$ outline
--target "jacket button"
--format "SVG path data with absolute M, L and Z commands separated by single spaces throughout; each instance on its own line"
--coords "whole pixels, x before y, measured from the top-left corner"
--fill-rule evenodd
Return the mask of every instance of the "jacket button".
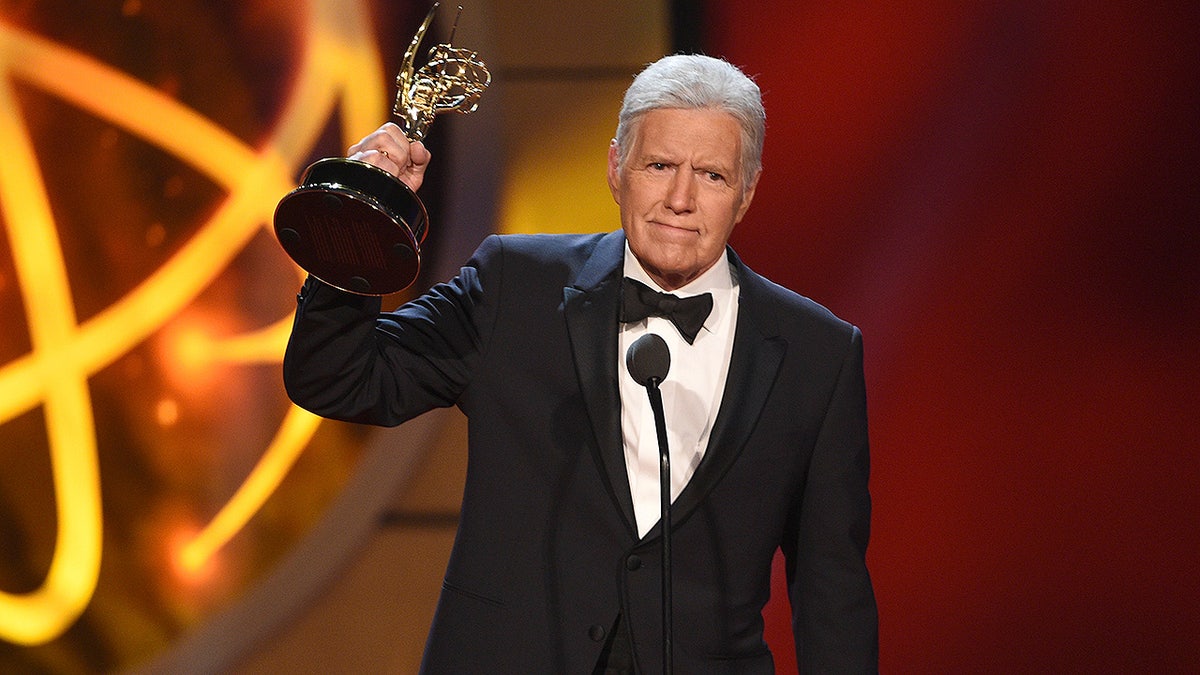
M 591 639 L 596 642 L 602 642 L 605 638 L 606 632 L 603 626 L 599 625 L 591 625 L 588 630 L 588 634 Z
M 632 571 L 636 571 L 642 567 L 642 559 L 636 555 L 632 555 L 627 558 L 626 562 L 626 566 L 628 570 Z

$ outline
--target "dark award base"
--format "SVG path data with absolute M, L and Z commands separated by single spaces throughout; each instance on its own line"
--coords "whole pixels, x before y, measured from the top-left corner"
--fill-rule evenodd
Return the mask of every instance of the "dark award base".
M 364 162 L 340 158 L 318 160 L 306 170 L 299 187 L 288 194 L 279 202 L 274 215 L 275 233 L 284 250 L 301 268 L 327 284 L 355 294 L 379 296 L 404 290 L 415 281 L 420 268 L 420 247 L 428 228 L 428 217 L 425 207 L 415 193 L 390 173 Z

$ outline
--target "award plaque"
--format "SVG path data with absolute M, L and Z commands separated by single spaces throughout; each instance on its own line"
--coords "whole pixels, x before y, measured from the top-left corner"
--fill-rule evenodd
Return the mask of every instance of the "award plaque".
M 379 296 L 404 290 L 414 282 L 420 269 L 420 247 L 428 230 L 428 214 L 419 197 L 393 174 L 365 162 L 343 158 L 320 159 L 307 168 L 298 187 L 280 201 L 273 216 L 276 235 L 286 253 L 305 271 L 333 287 L 356 294 Z M 435 3 L 411 41 L 396 79 L 398 91 L 392 114 L 410 142 L 423 139 L 437 114 L 453 111 L 468 113 L 476 110 L 478 98 L 490 83 L 490 73 L 475 52 L 440 43 L 430 49 L 428 63 L 414 71 L 414 62 L 420 43 L 438 8 Z

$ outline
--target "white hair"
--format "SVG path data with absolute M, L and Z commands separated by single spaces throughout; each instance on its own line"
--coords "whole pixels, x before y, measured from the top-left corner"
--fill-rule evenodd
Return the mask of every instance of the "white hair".
M 737 120 L 741 129 L 741 168 L 743 190 L 749 185 L 761 168 L 763 143 L 765 132 L 765 115 L 759 87 L 739 69 L 725 60 L 701 55 L 675 55 L 665 57 L 649 65 L 637 75 L 625 94 L 619 115 L 615 139 L 617 147 L 619 165 L 623 167 L 642 115 L 654 109 L 714 109 L 729 113 Z

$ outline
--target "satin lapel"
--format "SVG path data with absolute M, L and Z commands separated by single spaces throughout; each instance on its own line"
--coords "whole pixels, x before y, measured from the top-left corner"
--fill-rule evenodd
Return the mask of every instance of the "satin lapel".
M 621 511 L 630 532 L 634 532 L 634 512 L 625 464 L 620 425 L 620 400 L 617 379 L 617 329 L 620 282 L 620 268 L 624 252 L 624 235 L 618 231 L 602 239 L 592 256 L 582 269 L 574 286 L 564 288 L 564 310 L 576 371 L 598 449 L 597 461 L 606 479 L 611 495 Z
M 687 485 L 673 504 L 672 524 L 683 523 L 699 505 L 739 456 L 756 424 L 779 372 L 787 347 L 786 341 L 779 336 L 775 318 L 769 303 L 763 301 L 759 287 L 766 282 L 743 266 L 731 252 L 740 280 L 738 320 L 728 375 L 720 406 L 704 457 Z M 660 537 L 659 524 L 646 537 Z

